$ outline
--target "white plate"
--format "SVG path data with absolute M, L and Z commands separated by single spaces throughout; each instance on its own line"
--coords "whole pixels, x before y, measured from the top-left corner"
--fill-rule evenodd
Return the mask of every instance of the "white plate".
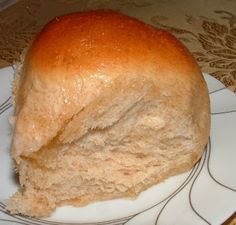
M 6 211 L 5 206 L 6 201 L 17 189 L 18 185 L 16 177 L 14 176 L 13 169 L 9 154 L 12 131 L 8 122 L 8 119 L 12 112 L 11 95 L 11 82 L 13 79 L 13 69 L 9 67 L 0 70 L 0 225 L 11 224 L 33 224 L 37 225 L 46 224 L 50 225 L 67 224 L 101 224 L 152 225 L 159 224 L 164 225 L 177 224 L 181 225 L 200 224 L 219 224 L 226 220 L 229 216 L 235 212 L 236 206 L 236 114 L 236 98 L 235 94 L 228 90 L 217 80 L 206 74 L 204 76 L 208 84 L 211 101 L 212 121 L 211 136 L 207 147 L 200 161 L 188 172 L 171 178 L 146 190 L 135 200 L 121 199 L 94 203 L 84 207 L 77 208 L 69 206 L 58 208 L 54 214 L 48 219 L 37 219 L 25 217 L 17 215 L 11 215 Z

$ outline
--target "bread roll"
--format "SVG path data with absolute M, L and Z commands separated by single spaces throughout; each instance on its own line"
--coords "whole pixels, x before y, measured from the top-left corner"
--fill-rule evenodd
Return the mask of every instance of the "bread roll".
M 210 123 L 208 90 L 199 67 L 190 53 L 177 39 L 167 32 L 153 27 L 131 17 L 112 11 L 97 11 L 75 13 L 59 17 L 47 24 L 31 45 L 27 53 L 21 70 L 15 98 L 15 115 L 16 119 L 11 154 L 19 174 L 20 190 L 12 196 L 8 203 L 8 208 L 11 213 L 18 213 L 35 217 L 45 217 L 50 215 L 57 206 L 66 205 L 81 206 L 95 201 L 136 196 L 149 187 L 169 177 L 189 170 L 200 158 L 208 139 Z

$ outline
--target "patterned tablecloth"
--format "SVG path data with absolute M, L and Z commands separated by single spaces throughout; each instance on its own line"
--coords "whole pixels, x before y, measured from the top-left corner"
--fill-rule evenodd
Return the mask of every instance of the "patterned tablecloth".
M 19 61 L 22 51 L 28 46 L 32 39 L 48 21 L 57 16 L 69 12 L 103 8 L 104 9 L 113 9 L 137 18 L 157 27 L 163 28 L 168 30 L 187 46 L 197 60 L 203 72 L 207 72 L 222 82 L 236 93 L 236 0 L 158 0 L 56 0 L 52 1 L 40 0 L 23 0 L 19 1 L 15 0 L 4 0 L 0 2 L 0 67 L 4 67 Z M 236 224 L 236 214 L 225 223 L 231 225 Z

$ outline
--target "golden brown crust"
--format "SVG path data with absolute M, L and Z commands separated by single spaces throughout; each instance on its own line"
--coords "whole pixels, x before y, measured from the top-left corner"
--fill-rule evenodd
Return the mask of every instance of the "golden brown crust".
M 168 33 L 163 30 L 156 29 L 133 18 L 114 12 L 113 11 L 98 11 L 72 14 L 56 18 L 45 27 L 35 40 L 31 49 L 29 65 L 29 70 L 32 75 L 40 76 L 44 80 L 50 80 L 58 78 L 61 82 L 63 79 L 74 79 L 78 74 L 83 77 L 92 75 L 91 73 L 103 72 L 108 73 L 109 71 L 110 76 L 116 76 L 117 71 L 129 69 L 133 72 L 136 66 L 134 62 L 141 64 L 148 63 L 147 65 L 158 64 L 157 69 L 162 69 L 168 71 L 174 70 L 183 72 L 183 74 L 193 73 L 199 70 L 188 51 L 173 37 Z M 59 72 L 66 72 L 63 78 Z

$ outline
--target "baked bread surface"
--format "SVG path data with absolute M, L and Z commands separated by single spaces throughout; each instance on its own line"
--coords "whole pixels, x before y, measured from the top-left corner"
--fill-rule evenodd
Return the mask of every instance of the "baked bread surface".
M 21 188 L 8 202 L 8 209 L 13 213 L 20 213 L 31 216 L 40 217 L 49 216 L 57 206 L 68 204 L 83 205 L 94 201 L 124 197 L 134 197 L 147 188 L 173 175 L 189 170 L 201 156 L 208 139 L 210 126 L 209 101 L 207 88 L 199 67 L 190 53 L 175 37 L 163 30 L 155 28 L 133 18 L 111 11 L 96 11 L 70 14 L 56 18 L 47 25 L 36 38 L 27 53 L 21 71 L 15 98 L 15 113 L 16 121 L 11 153 L 18 171 Z

